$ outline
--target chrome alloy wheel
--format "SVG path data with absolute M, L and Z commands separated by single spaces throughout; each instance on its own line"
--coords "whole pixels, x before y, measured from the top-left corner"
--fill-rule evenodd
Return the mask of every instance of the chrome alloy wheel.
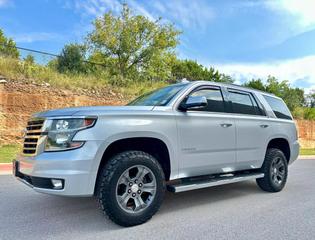
M 281 185 L 281 184 L 285 177 L 285 165 L 282 158 L 278 157 L 272 161 L 270 172 L 271 170 L 271 178 L 273 182 L 277 185 Z
M 156 179 L 152 171 L 148 167 L 141 165 L 136 165 L 129 168 L 123 172 L 118 181 L 116 187 L 116 199 L 120 207 L 125 211 L 129 213 L 137 213 L 144 210 L 152 203 L 156 193 L 157 186 Z

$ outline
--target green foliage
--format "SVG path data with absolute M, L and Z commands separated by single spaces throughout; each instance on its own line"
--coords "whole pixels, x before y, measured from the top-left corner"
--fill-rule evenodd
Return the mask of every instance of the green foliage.
M 273 77 L 269 76 L 265 85 L 261 79 L 254 79 L 244 84 L 244 86 L 250 87 L 271 93 L 275 94 L 275 95 L 280 97 L 284 100 L 291 111 L 293 115 L 296 119 L 300 119 L 315 120 L 315 92 L 312 92 L 305 98 L 303 89 L 291 87 L 288 81 L 280 81 Z
M 168 64 L 168 58 L 175 56 L 174 50 L 178 43 L 178 35 L 181 33 L 170 24 L 162 24 L 160 20 L 154 21 L 149 20 L 147 17 L 139 15 L 133 15 L 128 6 L 124 4 L 120 15 L 116 16 L 109 12 L 98 18 L 94 22 L 94 29 L 87 37 L 88 43 L 92 52 L 93 58 L 102 56 L 102 62 L 107 63 L 113 74 L 119 74 L 124 77 L 131 77 L 133 78 L 138 76 L 153 79 L 157 78 L 157 73 L 162 68 L 162 74 L 159 78 L 167 78 L 170 73 L 170 67 Z
M 232 78 L 223 74 L 220 74 L 218 71 L 211 67 L 209 69 L 200 64 L 199 65 L 196 61 L 190 60 L 179 60 L 177 59 L 172 66 L 172 75 L 174 80 L 185 78 L 189 80 L 203 80 L 219 82 L 229 82 L 229 83 L 233 82 Z
M 315 108 L 305 107 L 298 107 L 294 109 L 292 113 L 293 113 L 293 114 L 296 119 L 300 119 L 315 120 Z
M 34 65 L 35 64 L 35 60 L 33 55 L 28 54 L 24 59 L 24 62 L 30 65 Z
M 315 108 L 304 108 L 304 118 L 302 119 L 306 119 L 315 120 Z
M 306 103 L 309 107 L 314 108 L 315 108 L 315 90 L 312 90 L 306 97 Z
M 270 76 L 269 76 L 265 85 L 261 79 L 253 79 L 243 85 L 249 87 L 253 88 L 271 93 L 277 96 L 282 98 L 286 103 L 289 109 L 292 111 L 298 107 L 302 107 L 303 106 L 305 102 L 304 95 L 304 90 L 299 88 L 292 88 L 289 83 L 288 81 L 280 81 L 274 77 Z
M 13 145 L 4 145 L 0 146 L 0 163 L 11 163 L 16 156 L 20 150 L 20 146 L 16 144 L 15 145 L 11 144 Z
M 300 155 L 315 155 L 315 149 L 311 148 L 309 149 L 300 149 Z
M 246 87 L 248 87 L 256 89 L 263 91 L 266 91 L 266 88 L 264 84 L 261 79 L 252 79 L 251 81 L 247 82 L 244 84 L 242 84 Z
M 62 73 L 66 72 L 79 73 L 86 73 L 87 69 L 87 67 L 85 61 L 85 55 L 86 49 L 84 46 L 77 44 L 68 44 L 70 45 L 65 45 L 60 55 L 57 60 L 56 67 L 58 71 Z
M 75 90 L 76 91 L 85 90 L 107 92 L 112 91 L 116 93 L 120 93 L 124 98 L 123 100 L 127 102 L 140 94 L 154 90 L 154 89 L 162 87 L 169 84 L 163 81 L 154 82 L 148 81 L 139 81 L 137 82 L 122 78 L 122 76 L 113 76 L 105 71 L 98 72 L 93 74 L 77 73 L 59 73 L 54 67 L 54 62 L 50 62 L 48 66 L 43 66 L 38 64 L 30 65 L 20 60 L 8 57 L 0 57 L 0 74 L 10 79 L 18 79 L 24 82 L 29 82 L 39 84 L 49 83 L 51 87 L 55 87 L 63 89 Z M 114 84 L 114 82 L 119 82 L 119 84 Z
M 267 83 L 265 87 L 267 92 L 273 93 L 277 96 L 281 97 L 286 103 L 290 110 L 292 111 L 297 107 L 303 106 L 304 102 L 305 102 L 304 95 L 304 90 L 302 89 L 296 88 L 292 88 L 289 83 L 289 82 L 285 80 L 280 82 L 274 77 L 269 76 L 267 80 Z
M 15 42 L 14 43 L 13 39 L 5 37 L 4 33 L 0 28 L 0 55 L 7 57 L 18 58 L 19 58 L 19 51 L 17 50 Z

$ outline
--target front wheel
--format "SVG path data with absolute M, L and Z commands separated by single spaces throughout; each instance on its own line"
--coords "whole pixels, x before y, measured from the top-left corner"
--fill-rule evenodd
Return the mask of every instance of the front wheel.
M 141 151 L 128 151 L 118 154 L 108 161 L 104 169 L 100 181 L 99 200 L 101 207 L 111 220 L 122 226 L 131 226 L 141 224 L 150 219 L 156 212 L 159 208 L 163 200 L 165 191 L 165 183 L 163 170 L 158 162 L 153 156 Z
M 256 181 L 259 187 L 263 190 L 269 192 L 277 192 L 281 191 L 284 187 L 286 183 L 288 174 L 288 169 L 287 160 L 285 156 L 281 150 L 273 148 L 269 148 L 271 149 L 267 149 L 265 160 L 262 167 L 262 172 L 264 173 L 264 177 L 262 178 L 257 179 Z

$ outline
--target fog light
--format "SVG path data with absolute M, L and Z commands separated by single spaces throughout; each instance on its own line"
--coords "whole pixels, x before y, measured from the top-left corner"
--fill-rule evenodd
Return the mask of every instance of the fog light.
M 62 189 L 63 187 L 63 185 L 62 180 L 54 179 L 51 180 L 54 190 L 55 189 Z

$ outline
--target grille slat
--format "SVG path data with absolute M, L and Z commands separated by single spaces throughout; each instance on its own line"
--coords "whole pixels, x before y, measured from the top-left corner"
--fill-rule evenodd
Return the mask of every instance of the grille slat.
M 36 147 L 34 148 L 35 147 L 30 148 L 32 147 L 27 148 L 29 147 L 24 147 L 24 150 L 32 150 L 36 151 Z
M 37 145 L 37 143 L 33 144 L 26 144 L 25 142 L 24 147 L 24 149 L 28 148 L 32 148 L 36 149 Z
M 23 152 L 26 155 L 35 155 L 37 151 L 38 138 L 39 139 L 41 135 L 42 126 L 43 128 L 44 120 L 42 119 L 33 119 L 29 121 L 28 122 L 26 128 L 26 134 L 24 139 Z
M 36 138 L 25 138 L 24 141 L 24 143 L 37 143 L 38 139 Z
M 26 129 L 30 131 L 31 130 L 40 130 L 42 126 L 43 125 L 30 125 L 32 126 L 27 126 Z

